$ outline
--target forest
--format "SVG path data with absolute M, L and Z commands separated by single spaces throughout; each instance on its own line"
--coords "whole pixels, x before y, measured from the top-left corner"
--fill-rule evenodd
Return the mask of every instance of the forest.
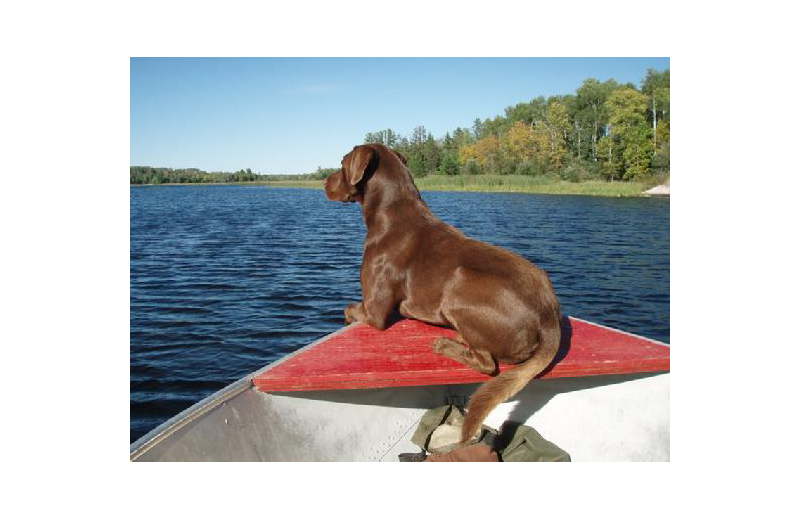
M 650 68 L 638 89 L 633 83 L 621 84 L 612 79 L 602 82 L 592 78 L 586 79 L 574 94 L 541 97 L 505 108 L 505 114 L 482 120 L 476 117 L 471 128 L 458 128 L 437 139 L 422 126 L 416 127 L 410 136 L 402 136 L 390 129 L 367 133 L 364 142 L 385 144 L 405 154 L 412 176 L 421 177 L 432 174 L 449 175 L 557 175 L 563 179 L 574 181 L 601 179 L 610 181 L 640 179 L 654 174 L 669 175 L 670 115 L 670 88 L 669 69 L 660 72 Z
M 408 168 L 414 177 L 470 175 L 504 175 L 552 177 L 574 182 L 593 180 L 626 181 L 669 176 L 670 154 L 670 81 L 669 68 L 661 72 L 650 68 L 639 87 L 631 83 L 621 84 L 612 79 L 602 82 L 593 78 L 586 79 L 574 93 L 547 97 L 542 96 L 506 108 L 504 115 L 474 120 L 471 128 L 457 128 L 436 139 L 423 125 L 414 128 L 410 136 L 402 136 L 390 128 L 365 134 L 364 143 L 381 143 L 400 151 L 408 160 Z M 207 172 L 194 168 L 178 169 L 130 166 L 130 184 L 199 183 L 230 183 L 317 180 L 324 179 L 338 168 L 319 168 L 314 172 L 296 175 L 264 175 L 255 173 L 249 168 L 233 172 Z

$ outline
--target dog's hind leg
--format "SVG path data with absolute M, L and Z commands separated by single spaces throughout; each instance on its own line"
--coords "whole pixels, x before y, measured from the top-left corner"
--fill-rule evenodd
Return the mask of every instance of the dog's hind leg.
M 431 345 L 435 352 L 467 365 L 482 373 L 489 375 L 496 375 L 498 371 L 498 367 L 497 362 L 488 350 L 472 348 L 460 341 L 460 336 L 455 339 L 444 337 L 437 338 Z

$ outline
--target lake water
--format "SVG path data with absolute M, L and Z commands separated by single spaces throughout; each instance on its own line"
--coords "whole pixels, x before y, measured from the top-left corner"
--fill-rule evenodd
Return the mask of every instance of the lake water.
M 322 190 L 241 186 L 158 186 L 130 188 L 130 442 L 174 415 L 239 378 L 343 326 L 344 304 L 360 300 L 359 268 L 365 230 L 358 205 L 328 202 Z M 670 335 L 669 230 L 669 199 L 625 198 L 520 194 L 423 192 L 422 196 L 436 215 L 472 237 L 518 252 L 549 272 L 564 313 L 666 342 Z

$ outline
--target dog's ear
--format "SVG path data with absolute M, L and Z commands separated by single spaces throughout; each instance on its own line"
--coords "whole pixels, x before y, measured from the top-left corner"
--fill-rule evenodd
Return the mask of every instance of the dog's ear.
M 400 159 L 400 161 L 404 164 L 402 165 L 407 165 L 407 160 L 405 156 L 404 156 L 399 152 L 393 149 L 390 150 Z
M 356 146 L 351 153 L 350 164 L 348 169 L 347 167 L 347 179 L 350 185 L 354 186 L 361 181 L 371 162 L 376 158 L 374 150 L 368 146 L 363 145 L 359 146 Z

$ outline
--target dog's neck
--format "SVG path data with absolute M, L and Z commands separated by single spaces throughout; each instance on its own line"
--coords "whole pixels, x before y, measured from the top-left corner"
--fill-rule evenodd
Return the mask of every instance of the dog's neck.
M 409 175 L 405 172 L 389 172 L 379 169 L 366 184 L 361 207 L 364 221 L 368 230 L 387 225 L 385 219 L 397 214 L 403 214 L 404 218 L 413 218 L 417 216 L 428 219 L 435 218 L 421 197 L 419 192 L 410 177 L 397 179 L 398 175 Z

